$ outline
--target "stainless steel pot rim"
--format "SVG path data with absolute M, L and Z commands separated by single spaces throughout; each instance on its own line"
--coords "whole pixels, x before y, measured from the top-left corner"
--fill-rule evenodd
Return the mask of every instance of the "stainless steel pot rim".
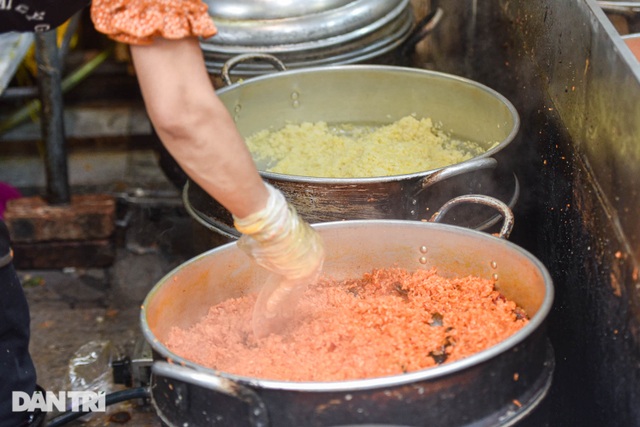
M 226 11 L 218 10 L 216 4 L 211 4 L 210 11 L 218 29 L 217 35 L 201 43 L 216 46 L 294 46 L 298 49 L 304 50 L 315 45 L 337 45 L 348 42 L 374 32 L 392 23 L 400 17 L 408 18 L 406 11 L 412 8 L 409 0 L 394 1 L 384 0 L 353 0 L 336 6 L 308 12 L 300 11 L 281 17 L 231 16 L 230 8 Z
M 472 86 L 490 95 L 505 105 L 509 111 L 512 119 L 513 125 L 507 137 L 496 146 L 473 158 L 462 163 L 491 156 L 501 150 L 513 140 L 519 131 L 520 123 L 519 115 L 515 107 L 505 96 L 493 89 L 476 81 L 464 77 L 442 72 L 401 66 L 352 64 L 348 65 L 332 65 L 321 67 L 315 67 L 295 69 L 257 76 L 250 79 L 235 83 L 217 90 L 218 94 L 222 95 L 241 86 L 245 87 L 274 79 L 307 74 L 314 74 L 321 75 L 327 73 L 390 73 L 397 74 L 400 79 L 405 75 L 428 76 L 457 82 L 463 85 Z M 311 182 L 325 184 L 335 184 L 342 185 L 387 182 L 418 178 L 444 168 L 445 167 L 407 174 L 359 178 L 339 178 L 309 177 L 283 174 L 261 171 L 263 177 L 290 182 Z
M 344 381 L 320 382 L 293 382 L 256 378 L 237 375 L 204 367 L 173 353 L 156 338 L 147 324 L 145 316 L 145 308 L 156 292 L 185 266 L 235 245 L 235 241 L 203 253 L 177 267 L 162 278 L 148 294 L 142 306 L 140 316 L 143 335 L 152 348 L 179 365 L 186 366 L 200 372 L 223 377 L 242 383 L 262 388 L 299 391 L 349 391 L 375 389 L 384 386 L 394 386 L 434 379 L 462 371 L 489 360 L 508 351 L 524 340 L 532 333 L 543 325 L 552 308 L 554 293 L 551 276 L 546 268 L 536 257 L 516 244 L 476 230 L 446 224 L 401 220 L 348 220 L 314 224 L 312 226 L 319 229 L 362 228 L 370 228 L 378 226 L 397 227 L 433 228 L 443 230 L 449 233 L 463 234 L 469 237 L 484 240 L 493 240 L 526 257 L 542 276 L 545 284 L 545 297 L 538 311 L 523 328 L 505 340 L 485 350 L 464 359 L 430 368 L 400 375 Z
M 214 232 L 221 234 L 229 239 L 235 240 L 239 238 L 239 234 L 236 229 L 229 224 L 225 224 L 223 220 L 218 217 L 209 215 L 193 205 L 189 197 L 189 190 L 191 182 L 187 181 L 182 190 L 182 198 L 183 204 L 189 215 L 196 221 L 206 228 Z M 496 197 L 505 203 L 512 211 L 520 197 L 520 185 L 516 172 L 512 173 L 513 181 L 513 191 L 509 193 L 509 198 L 505 200 Z M 468 227 L 479 231 L 483 231 L 491 227 L 500 221 L 500 215 L 495 215 L 484 222 L 474 227 Z M 488 196 L 495 197 L 493 194 Z M 408 220 L 418 220 L 416 219 L 407 219 Z
M 382 35 L 374 40 L 361 39 L 359 43 L 354 42 L 347 44 L 343 42 L 332 43 L 328 46 L 324 43 L 309 43 L 305 45 L 278 45 L 274 46 L 252 45 L 243 45 L 213 46 L 205 42 L 201 42 L 201 46 L 206 58 L 217 58 L 228 59 L 239 54 L 259 52 L 277 55 L 281 59 L 290 67 L 292 62 L 298 63 L 307 60 L 311 62 L 324 61 L 331 61 L 354 57 L 360 57 L 369 52 L 377 53 L 389 50 L 391 46 L 399 44 L 409 33 L 412 26 L 408 23 L 402 23 L 394 33 Z M 258 68 L 258 65 L 251 65 Z M 336 45 L 335 49 L 332 45 Z
M 398 48 L 405 40 L 410 31 L 411 27 L 407 26 L 399 33 L 393 36 L 375 41 L 364 46 L 347 50 L 343 49 L 335 50 L 325 50 L 312 55 L 307 52 L 280 53 L 277 48 L 256 49 L 255 47 L 230 49 L 226 52 L 212 52 L 203 47 L 205 62 L 209 72 L 220 72 L 227 60 L 237 55 L 247 53 L 274 53 L 285 62 L 290 69 L 336 65 L 340 65 L 360 63 L 377 58 Z M 241 64 L 234 70 L 234 74 L 244 76 L 253 76 L 271 72 L 273 67 L 258 63 L 253 64 Z
M 263 19 L 280 19 L 312 14 L 327 11 L 334 10 L 352 3 L 355 0 L 307 0 L 304 2 L 294 2 L 288 1 L 284 2 L 276 0 L 244 0 L 240 3 L 236 0 L 217 0 L 215 1 L 205 0 L 208 6 L 209 13 L 213 16 L 221 16 L 231 19 L 240 20 Z
M 289 57 L 285 55 L 279 55 L 286 63 L 289 69 L 294 69 L 314 67 L 321 67 L 333 65 L 344 65 L 361 63 L 372 60 L 392 51 L 400 46 L 404 39 L 391 40 L 387 45 L 385 40 L 378 44 L 373 44 L 362 50 L 354 50 L 349 52 L 338 54 L 329 53 L 324 55 L 319 55 L 312 57 Z M 255 49 L 245 50 L 239 49 L 238 52 L 227 55 L 213 55 L 205 53 L 205 64 L 209 72 L 213 74 L 219 74 L 226 62 L 237 54 L 250 53 L 273 53 L 273 51 L 268 49 L 260 50 Z M 260 64 L 240 64 L 233 73 L 238 76 L 256 76 L 272 72 L 273 70 L 271 66 Z
M 445 168 L 446 166 L 440 168 L 408 174 L 360 178 L 337 178 L 315 177 L 310 177 L 298 175 L 288 175 L 264 171 L 259 172 L 264 178 L 277 180 L 287 182 L 300 182 L 322 184 L 344 185 L 374 183 L 401 181 L 419 179 L 425 176 Z M 476 159 L 489 157 L 494 151 L 493 149 L 474 158 L 457 164 L 466 163 Z
M 368 34 L 361 33 L 353 35 L 353 39 L 349 41 L 328 39 L 320 42 L 305 42 L 305 44 L 292 44 L 262 45 L 250 44 L 242 45 L 222 44 L 216 45 L 206 41 L 201 41 L 200 45 L 204 55 L 207 68 L 211 73 L 219 73 L 228 60 L 238 55 L 253 53 L 266 53 L 276 55 L 291 69 L 295 68 L 314 67 L 337 64 L 345 64 L 360 63 L 380 57 L 401 46 L 410 35 L 413 28 L 413 12 L 408 8 L 403 15 L 386 26 Z M 272 68 L 265 63 L 240 63 L 233 73 L 240 76 L 253 76 L 271 72 Z
M 277 55 L 290 69 L 299 68 L 360 63 L 377 58 L 398 48 L 408 37 L 412 28 L 411 22 L 407 21 L 402 27 L 394 29 L 394 33 L 379 37 L 374 40 L 365 39 L 354 42 L 350 45 L 341 45 L 336 47 L 319 45 L 313 48 L 302 50 L 297 46 L 292 47 L 283 45 L 279 46 L 260 47 L 254 46 L 240 46 L 220 47 L 213 49 L 205 44 L 201 44 L 205 59 L 206 66 L 210 72 L 219 72 L 227 61 L 237 55 L 249 53 L 267 53 Z M 239 75 L 256 75 L 271 72 L 273 67 L 259 63 L 246 63 L 238 65 L 233 73 Z

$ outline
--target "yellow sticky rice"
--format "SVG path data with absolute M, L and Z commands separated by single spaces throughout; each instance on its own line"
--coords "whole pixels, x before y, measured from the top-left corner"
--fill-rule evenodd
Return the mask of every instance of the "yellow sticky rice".
M 290 175 L 333 178 L 357 178 L 401 175 L 431 170 L 465 161 L 487 151 L 474 142 L 456 140 L 433 124 L 430 118 L 418 119 L 412 116 L 406 116 L 391 124 L 380 126 L 363 126 L 344 124 L 331 126 L 324 122 L 289 124 L 277 131 L 263 130 L 247 138 L 247 145 L 261 170 Z

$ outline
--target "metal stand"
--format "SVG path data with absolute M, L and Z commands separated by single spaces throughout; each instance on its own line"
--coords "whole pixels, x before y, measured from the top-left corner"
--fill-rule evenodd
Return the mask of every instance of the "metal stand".
M 38 70 L 38 82 L 42 107 L 41 112 L 41 121 L 42 137 L 45 144 L 45 169 L 47 181 L 47 198 L 49 203 L 55 205 L 61 205 L 70 203 L 70 188 L 69 184 L 63 113 L 63 102 L 61 84 L 61 63 L 56 42 L 56 31 L 50 31 L 36 34 L 35 41 Z

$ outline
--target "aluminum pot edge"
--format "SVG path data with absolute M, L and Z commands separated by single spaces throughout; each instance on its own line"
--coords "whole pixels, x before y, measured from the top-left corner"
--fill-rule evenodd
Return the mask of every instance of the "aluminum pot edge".
M 477 193 L 495 196 L 503 185 L 493 172 L 497 163 L 492 157 L 510 144 L 518 133 L 520 122 L 516 109 L 505 97 L 488 87 L 468 79 L 440 72 L 402 67 L 375 65 L 347 65 L 290 70 L 257 77 L 219 89 L 218 94 L 233 117 L 244 138 L 264 129 L 278 129 L 288 123 L 312 122 L 386 124 L 406 116 L 429 117 L 457 137 L 478 142 L 488 148 L 485 152 L 465 162 L 436 169 L 401 175 L 360 178 L 322 178 L 270 173 L 258 161 L 258 168 L 263 178 L 281 190 L 308 222 L 326 222 L 355 219 L 421 219 L 416 206 L 426 210 L 437 207 L 443 201 L 461 194 Z M 223 221 L 230 230 L 230 213 L 196 185 L 190 185 L 188 201 L 197 215 L 196 220 L 211 218 Z M 432 195 L 437 198 L 431 207 L 427 199 Z
M 549 384 L 553 363 L 544 339 L 544 325 L 553 300 L 553 287 L 548 273 L 542 264 L 529 253 L 505 240 L 472 230 L 441 224 L 388 220 L 373 220 L 316 224 L 329 246 L 328 268 L 339 276 L 357 274 L 372 267 L 383 267 L 391 263 L 420 268 L 438 264 L 441 274 L 474 274 L 484 277 L 497 277 L 497 286 L 503 286 L 501 291 L 524 307 L 532 316 L 529 325 L 502 343 L 463 360 L 420 371 L 390 377 L 338 382 L 291 382 L 242 377 L 202 367 L 172 353 L 163 345 L 163 336 L 171 326 L 186 326 L 197 319 L 211 304 L 241 292 L 250 292 L 264 277 L 232 243 L 209 251 L 180 266 L 163 278 L 146 297 L 141 316 L 142 328 L 146 338 L 159 356 L 217 381 L 231 381 L 235 388 L 250 389 L 244 394 L 257 394 L 256 399 L 267 407 L 272 416 L 280 417 L 278 405 L 297 404 L 301 392 L 306 402 L 339 397 L 346 407 L 373 396 L 402 395 L 397 408 L 385 400 L 386 411 L 392 412 L 423 398 L 422 405 L 435 405 L 455 412 L 465 407 L 465 399 L 475 400 L 465 393 L 479 391 L 478 387 L 495 389 L 497 404 L 513 409 L 511 401 L 533 394 L 532 402 L 541 399 Z M 500 391 L 513 396 L 508 405 L 500 401 Z M 458 399 L 445 400 L 450 390 L 456 390 Z M 315 413 L 318 407 L 317 401 L 312 408 L 298 408 Z M 373 420 L 384 414 L 370 414 Z M 513 380 L 514 375 L 521 376 L 520 382 Z M 320 414 L 332 417 L 337 413 Z M 310 422 L 304 425 L 323 425 Z
M 312 225 L 322 234 L 327 250 L 326 271 L 337 279 L 360 275 L 374 268 L 397 266 L 410 269 L 436 267 L 439 273 L 448 276 L 475 275 L 496 281 L 496 288 L 526 310 L 532 316 L 529 324 L 513 336 L 488 350 L 457 362 L 446 364 L 417 373 L 402 374 L 401 379 L 411 381 L 416 376 L 432 377 L 452 372 L 483 360 L 517 343 L 542 324 L 550 312 L 554 295 L 552 280 L 545 266 L 529 252 L 511 242 L 479 231 L 443 224 L 396 220 L 356 220 Z M 203 253 L 180 265 L 163 277 L 146 296 L 141 313 L 141 324 L 145 337 L 155 350 L 176 361 L 188 363 L 169 351 L 162 343 L 162 335 L 169 332 L 166 328 L 159 333 L 157 328 L 189 325 L 198 320 L 210 306 L 225 299 L 255 291 L 266 277 L 266 272 L 258 267 L 232 242 Z M 361 380 L 356 382 L 364 384 L 399 380 L 393 376 L 386 379 Z M 305 388 L 298 383 L 264 382 L 282 387 Z M 328 387 L 355 386 L 350 381 L 337 383 L 323 383 Z M 311 383 L 313 388 L 320 383 Z

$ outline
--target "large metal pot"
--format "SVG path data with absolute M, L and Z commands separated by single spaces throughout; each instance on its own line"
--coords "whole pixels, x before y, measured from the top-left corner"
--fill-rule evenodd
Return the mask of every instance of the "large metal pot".
M 205 0 L 218 29 L 216 36 L 200 42 L 209 72 L 219 73 L 226 61 L 240 54 L 257 52 L 274 54 L 287 63 L 290 68 L 300 68 L 333 64 L 347 64 L 378 60 L 397 48 L 409 37 L 414 26 L 414 15 L 410 0 L 329 0 L 293 2 L 262 0 L 247 0 L 240 2 L 233 0 Z M 263 63 L 242 63 L 236 71 L 241 75 L 258 75 L 271 70 Z
M 398 266 L 410 269 L 437 267 L 440 274 L 460 276 L 473 275 L 494 280 L 499 290 L 526 310 L 531 320 L 523 329 L 499 344 L 465 359 L 428 369 L 395 376 L 338 382 L 286 382 L 239 376 L 206 368 L 174 354 L 163 344 L 171 328 L 193 326 L 215 303 L 254 291 L 265 278 L 265 272 L 254 266 L 234 242 L 218 247 L 183 264 L 167 275 L 154 287 L 145 300 L 141 315 L 142 329 L 156 356 L 152 378 L 153 401 L 159 415 L 170 426 L 232 425 L 273 426 L 334 426 L 350 424 L 421 426 L 505 426 L 517 424 L 538 408 L 550 385 L 554 366 L 553 354 L 545 333 L 545 323 L 553 302 L 552 282 L 546 268 L 531 254 L 505 240 L 482 232 L 444 224 L 396 220 L 367 220 L 319 224 L 315 226 L 324 238 L 327 249 L 326 272 L 338 278 L 359 276 L 373 268 Z
M 517 193 L 517 183 L 509 170 L 506 174 L 496 172 L 497 162 L 492 156 L 505 148 L 516 137 L 520 122 L 516 109 L 505 97 L 488 87 L 461 77 L 422 69 L 377 65 L 345 65 L 284 71 L 252 78 L 220 89 L 217 94 L 233 116 L 242 135 L 247 137 L 263 129 L 278 129 L 289 123 L 309 122 L 387 124 L 409 115 L 432 118 L 457 138 L 474 141 L 487 148 L 485 152 L 468 161 L 442 168 L 401 175 L 365 178 L 318 178 L 265 172 L 265 165 L 257 164 L 264 179 L 281 189 L 303 217 L 312 223 L 354 219 L 426 219 L 446 201 L 461 194 L 479 193 L 496 197 L 509 204 Z M 214 230 L 230 238 L 238 238 L 230 213 L 193 182 L 189 182 L 184 191 L 185 204 L 195 218 Z M 457 215 L 479 219 L 481 223 L 491 218 L 486 213 L 466 215 L 458 211 Z M 461 221 L 459 225 L 469 226 L 469 222 Z M 504 188 L 510 190 L 504 196 Z

